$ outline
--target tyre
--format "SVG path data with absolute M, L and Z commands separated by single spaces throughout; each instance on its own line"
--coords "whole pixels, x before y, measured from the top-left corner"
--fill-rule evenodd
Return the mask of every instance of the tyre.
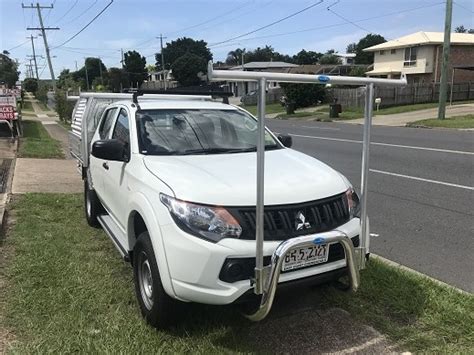
M 96 228 L 101 227 L 97 219 L 98 215 L 104 213 L 103 207 L 94 190 L 90 188 L 87 180 L 85 178 L 84 183 L 84 207 L 86 219 L 89 225 Z
M 142 314 L 146 321 L 155 328 L 162 329 L 174 324 L 176 320 L 176 301 L 167 295 L 162 285 L 159 271 L 152 245 L 150 240 L 149 233 L 146 231 L 139 235 L 133 251 L 133 264 L 135 291 Z

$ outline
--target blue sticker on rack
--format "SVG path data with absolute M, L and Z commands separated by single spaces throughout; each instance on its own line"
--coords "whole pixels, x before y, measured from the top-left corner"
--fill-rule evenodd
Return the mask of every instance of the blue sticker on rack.
M 330 81 L 330 77 L 324 75 L 320 75 L 318 78 L 319 81 L 322 82 L 326 82 Z
M 313 243 L 317 245 L 321 245 L 321 244 L 325 243 L 325 239 L 322 237 L 318 237 L 314 239 L 313 242 Z

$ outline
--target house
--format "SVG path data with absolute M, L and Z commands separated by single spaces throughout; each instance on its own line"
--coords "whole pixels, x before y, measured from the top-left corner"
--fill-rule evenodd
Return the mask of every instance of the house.
M 421 31 L 364 49 L 364 51 L 370 52 L 374 52 L 374 68 L 365 74 L 372 77 L 393 78 L 400 78 L 401 74 L 406 74 L 408 83 L 435 83 L 440 82 L 444 33 L 440 32 L 425 32 Z M 474 81 L 474 71 L 465 68 L 474 67 L 474 34 L 458 33 L 451 33 L 451 39 L 450 58 L 448 70 L 449 76 L 456 83 Z
M 355 64 L 355 60 L 356 54 L 354 53 L 344 53 L 342 54 L 338 53 L 333 54 L 338 57 L 341 61 L 341 64 L 344 65 L 351 65 Z
M 230 68 L 229 70 L 261 71 L 272 72 L 286 72 L 287 69 L 292 68 L 298 67 L 298 65 L 290 63 L 278 61 L 272 61 L 268 62 L 251 62 L 236 66 Z M 256 82 L 227 81 L 227 85 L 229 86 L 230 91 L 234 93 L 234 96 L 242 96 L 257 90 L 258 83 Z M 279 89 L 280 87 L 276 81 L 267 83 L 269 89 Z

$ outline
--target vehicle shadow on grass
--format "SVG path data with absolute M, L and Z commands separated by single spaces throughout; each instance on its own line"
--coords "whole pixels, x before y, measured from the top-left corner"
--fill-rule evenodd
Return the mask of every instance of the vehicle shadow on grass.
M 227 328 L 221 337 L 217 338 L 218 345 L 233 351 L 253 351 L 278 353 L 297 352 L 331 352 L 347 350 L 377 353 L 396 351 L 400 340 L 404 346 L 404 339 L 410 336 L 409 328 L 413 326 L 423 311 L 427 296 L 424 290 L 415 281 L 411 282 L 398 273 L 387 274 L 385 267 L 375 263 L 363 272 L 361 289 L 355 294 L 338 290 L 329 285 L 280 290 L 277 295 L 270 315 L 262 322 L 254 323 L 247 320 L 234 306 L 207 306 L 195 304 L 185 305 L 185 317 L 182 326 L 169 331 L 177 336 L 206 334 L 216 329 Z

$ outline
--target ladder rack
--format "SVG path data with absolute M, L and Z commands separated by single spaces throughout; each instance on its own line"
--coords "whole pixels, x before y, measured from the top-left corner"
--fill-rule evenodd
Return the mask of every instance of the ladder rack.
M 234 70 L 214 70 L 211 60 L 208 64 L 208 80 L 213 81 L 222 81 L 226 80 L 239 81 L 253 81 L 258 83 L 258 98 L 257 102 L 258 122 L 257 163 L 257 193 L 256 216 L 256 259 L 255 276 L 253 285 L 255 294 L 262 295 L 260 307 L 256 312 L 247 317 L 255 321 L 265 318 L 272 305 L 278 277 L 280 273 L 281 259 L 289 248 L 302 243 L 311 243 L 311 240 L 298 241 L 299 238 L 290 239 L 280 244 L 272 256 L 271 264 L 263 267 L 264 217 L 264 170 L 265 148 L 265 123 L 266 85 L 267 81 L 274 82 L 365 86 L 366 90 L 361 174 L 361 227 L 360 246 L 353 250 L 352 244 L 342 235 L 328 237 L 324 233 L 313 236 L 314 243 L 318 242 L 328 243 L 335 240 L 339 241 L 344 246 L 351 287 L 353 291 L 357 290 L 359 283 L 359 270 L 365 268 L 366 257 L 370 239 L 369 223 L 367 213 L 367 190 L 369 167 L 370 133 L 372 121 L 374 97 L 374 86 L 404 86 L 408 83 L 404 75 L 399 79 L 388 79 L 364 77 L 337 76 L 298 74 Z

